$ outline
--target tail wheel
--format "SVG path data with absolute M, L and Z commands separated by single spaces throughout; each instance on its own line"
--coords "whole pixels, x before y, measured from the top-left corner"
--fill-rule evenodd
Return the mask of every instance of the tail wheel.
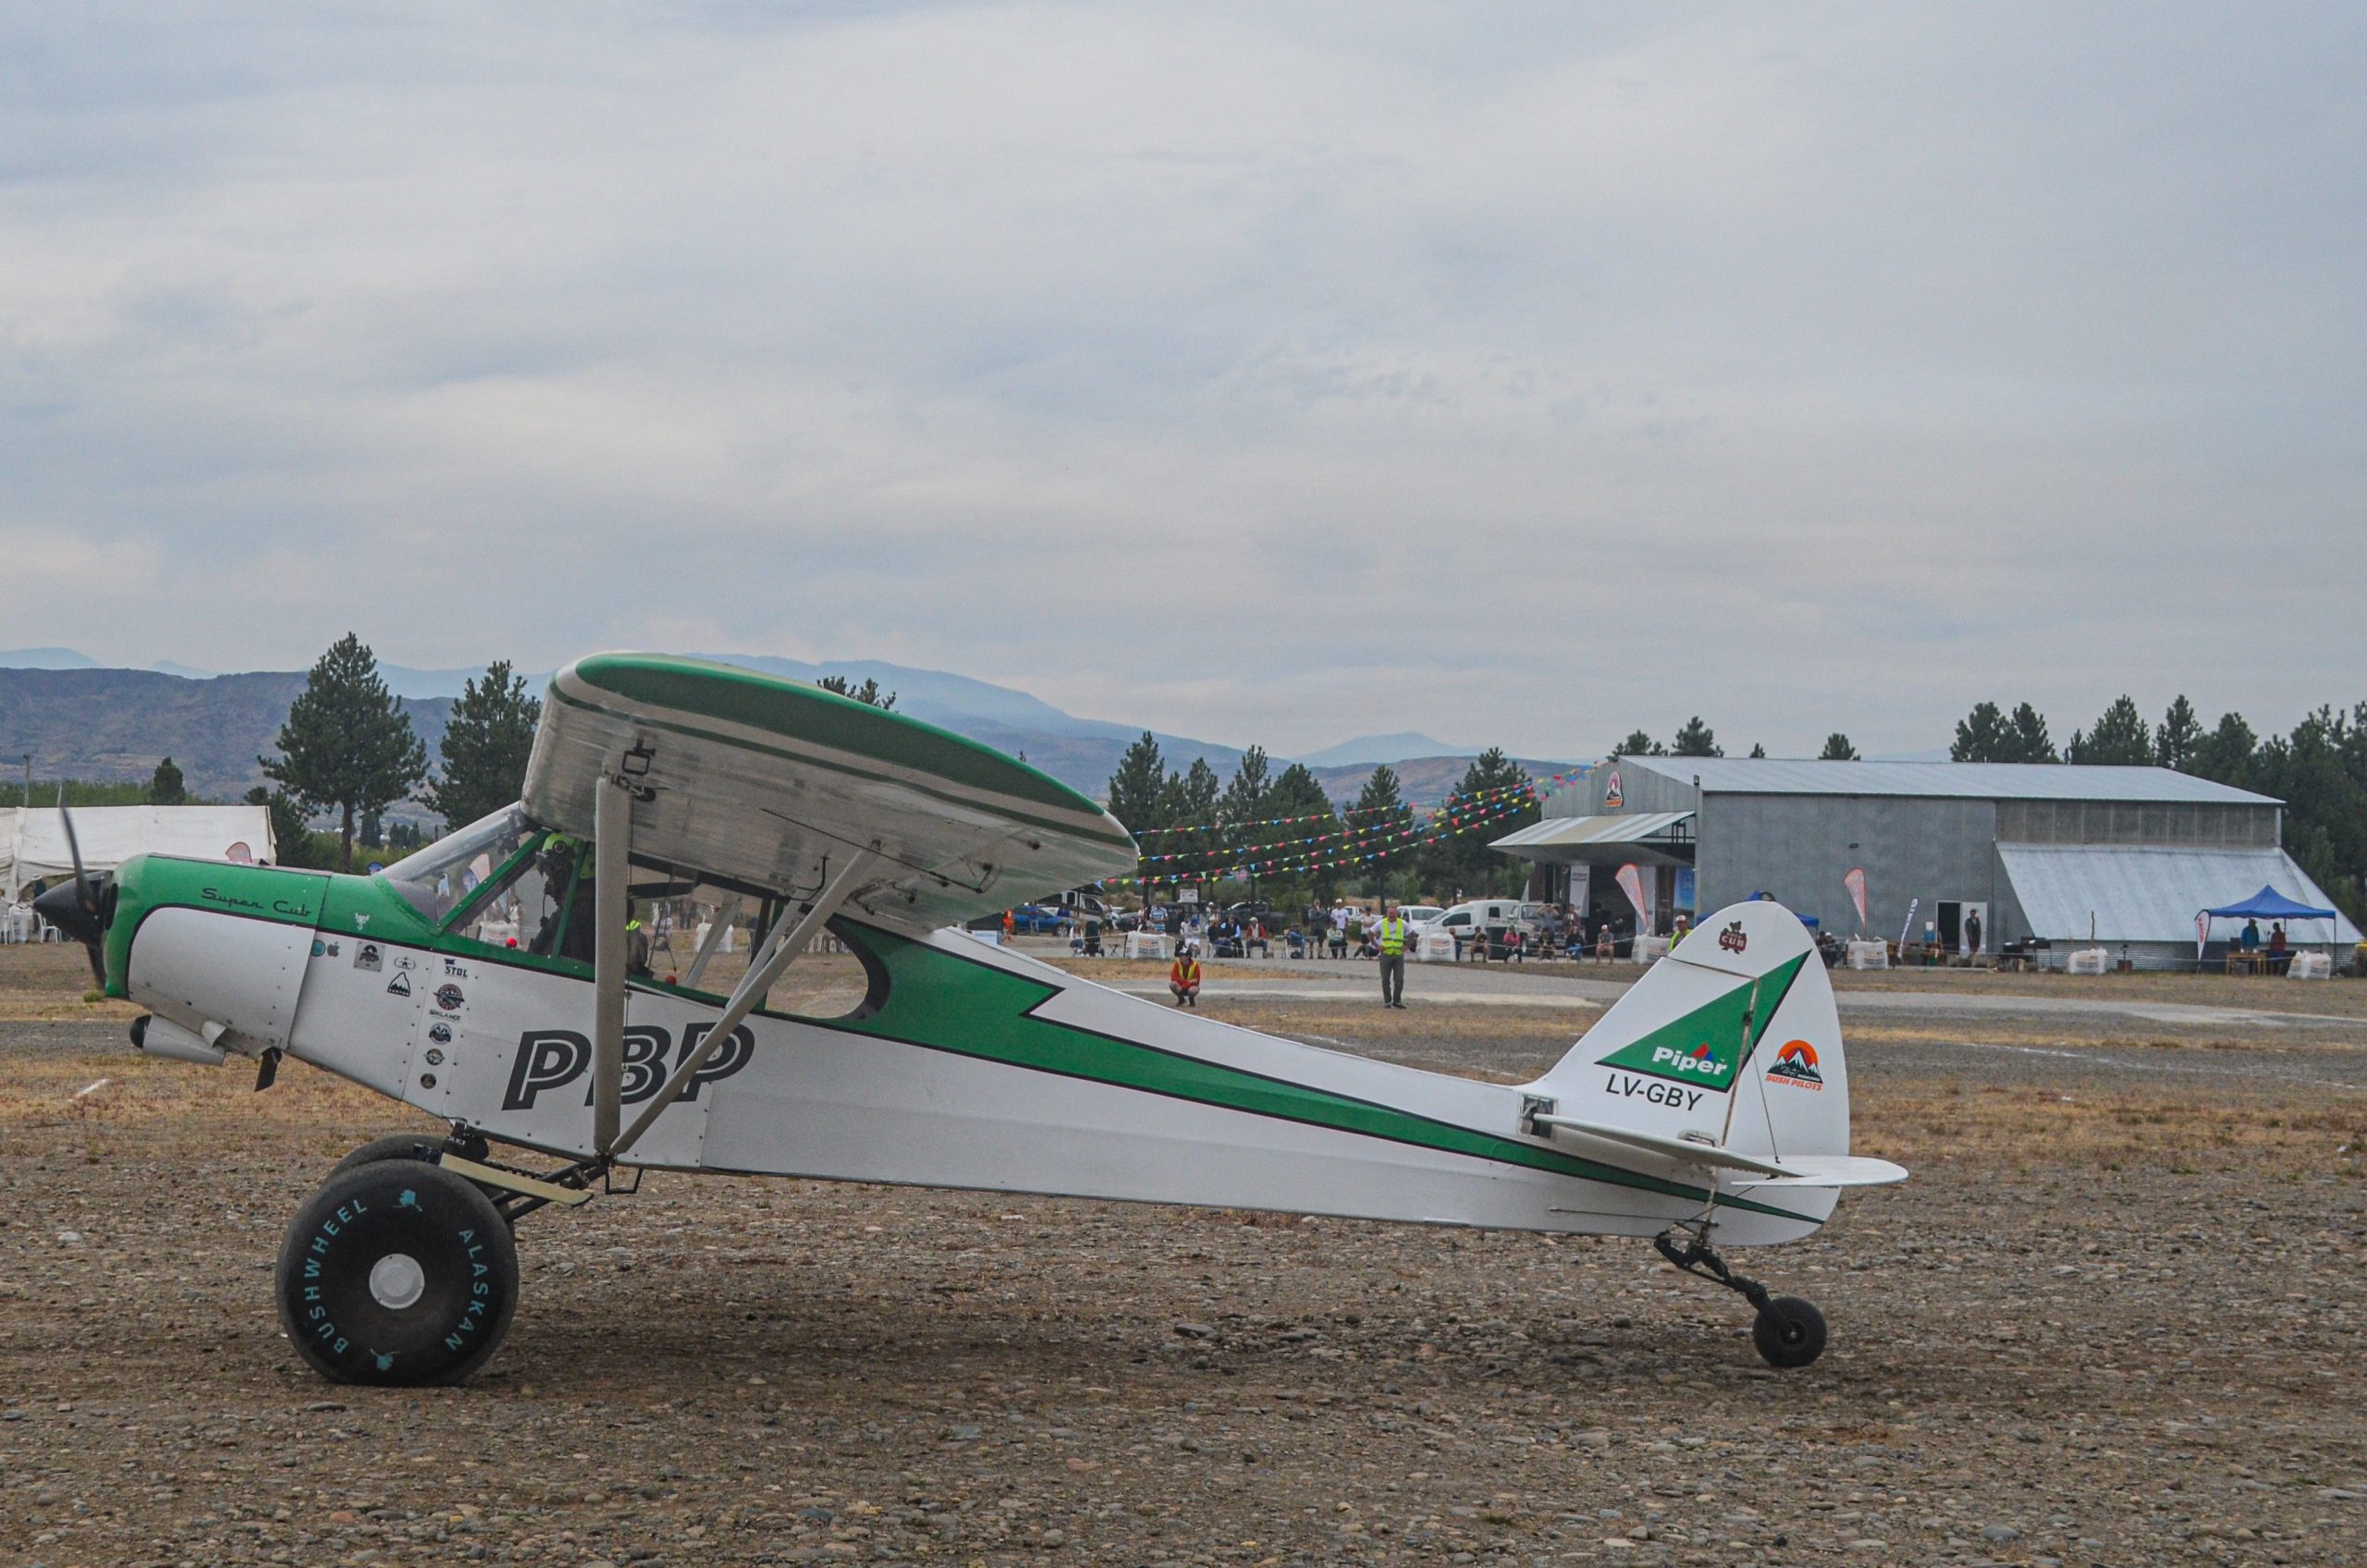
M 1806 1366 L 1819 1358 L 1827 1342 L 1827 1325 L 1817 1306 L 1801 1297 L 1783 1296 L 1769 1299 L 1759 1310 L 1753 1328 L 1753 1342 L 1764 1360 L 1776 1368 L 1792 1369 Z
M 333 1174 L 293 1218 L 282 1246 L 275 1282 L 281 1326 L 305 1362 L 334 1382 L 418 1386 L 463 1380 L 493 1355 L 509 1329 L 519 1293 L 519 1268 L 510 1231 L 482 1190 L 454 1174 L 399 1152 Z

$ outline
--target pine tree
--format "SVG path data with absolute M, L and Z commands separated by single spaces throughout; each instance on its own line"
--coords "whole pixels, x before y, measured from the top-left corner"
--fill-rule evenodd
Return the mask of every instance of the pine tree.
M 1858 753 L 1845 732 L 1834 731 L 1827 737 L 1819 759 L 1828 761 L 1858 760 Z
M 1471 764 L 1455 790 L 1424 825 L 1429 832 L 1445 835 L 1425 848 L 1420 863 L 1423 883 L 1443 900 L 1459 888 L 1474 896 L 1518 886 L 1527 867 L 1489 848 L 1493 840 L 1540 819 L 1540 808 L 1533 799 L 1521 800 L 1521 788 L 1528 783 L 1527 774 L 1500 748 L 1490 748 Z
M 816 680 L 816 684 L 822 689 L 887 712 L 894 708 L 898 696 L 897 692 L 883 692 L 876 678 L 866 678 L 860 687 L 853 687 L 846 676 L 827 675 Z
M 2044 718 L 2030 703 L 2022 703 L 2014 709 L 2010 721 L 2010 735 L 2006 753 L 1994 760 L 2030 763 L 2054 763 L 2059 760 Z
M 1252 745 L 1244 754 L 1219 803 L 1220 815 L 1228 825 L 1246 823 L 1272 814 L 1266 809 L 1270 784 L 1269 754 L 1260 746 Z
M 1614 750 L 1614 754 L 1625 756 L 1666 755 L 1666 748 L 1651 739 L 1645 730 L 1638 729 L 1632 731 Z
M 276 737 L 279 758 L 258 758 L 263 773 L 311 811 L 337 810 L 339 817 L 339 866 L 350 872 L 355 824 L 361 814 L 399 801 L 420 784 L 425 774 L 425 751 L 408 717 L 381 679 L 372 651 L 349 631 L 316 662 Z
M 2153 737 L 2153 760 L 2157 766 L 2189 772 L 2203 737 L 2198 717 L 2189 699 L 2181 692 L 2170 705 Z
M 2200 777 L 2238 788 L 2249 788 L 2256 774 L 2255 760 L 2260 748 L 2258 738 L 2246 721 L 2238 713 L 2230 712 L 2222 715 L 2214 730 L 2198 743 L 2190 770 Z
M 419 801 L 442 817 L 448 832 L 507 806 L 519 799 L 541 711 L 540 700 L 528 695 L 525 678 L 513 675 L 509 661 L 495 661 L 482 678 L 470 680 L 454 704 L 440 746 L 441 774 L 420 793 Z
M 359 831 L 359 842 L 366 849 L 382 849 L 385 845 L 383 815 L 375 810 L 363 814 Z
M 1698 715 L 1690 718 L 1677 732 L 1666 754 L 1683 757 L 1723 757 L 1724 753 L 1716 744 L 1713 732 Z
M 1752 760 L 1764 760 L 1768 755 L 1762 743 L 1755 742 L 1748 755 Z
M 1982 763 L 2016 760 L 2008 756 L 2014 746 L 2012 729 L 1996 703 L 1981 701 L 1973 707 L 1965 719 L 1958 721 L 1950 753 L 1951 761 L 1962 763 Z
M 176 765 L 172 757 L 168 755 L 162 759 L 153 771 L 147 791 L 147 803 L 161 805 L 179 805 L 187 802 L 188 798 L 183 773 Z
M 2149 766 L 2152 760 L 2152 737 L 2132 699 L 2125 694 L 2111 704 L 2088 732 L 2076 731 L 2065 751 L 2066 761 L 2098 766 Z
M 1131 832 L 1138 835 L 1170 824 L 1161 810 L 1162 792 L 1167 781 L 1160 749 L 1152 732 L 1146 731 L 1129 746 L 1110 779 L 1107 791 L 1107 809 Z
M 303 809 L 285 792 L 259 785 L 250 789 L 243 798 L 246 804 L 264 806 L 268 813 L 276 864 L 293 867 L 319 869 L 313 850 L 313 835 L 310 832 Z M 260 856 L 263 850 L 257 845 L 254 851 Z

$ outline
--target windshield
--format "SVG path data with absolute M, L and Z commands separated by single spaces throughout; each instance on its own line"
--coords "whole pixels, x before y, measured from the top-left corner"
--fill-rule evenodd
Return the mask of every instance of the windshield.
M 527 818 L 521 804 L 514 804 L 488 815 L 394 864 L 381 875 L 431 923 L 439 923 L 515 854 L 527 839 L 542 831 Z

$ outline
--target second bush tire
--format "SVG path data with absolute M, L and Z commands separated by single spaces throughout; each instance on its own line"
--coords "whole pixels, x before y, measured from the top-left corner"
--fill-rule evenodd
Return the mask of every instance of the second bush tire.
M 338 1161 L 330 1172 L 333 1176 L 360 1166 L 389 1159 L 429 1160 L 445 1146 L 445 1139 L 438 1133 L 399 1133 L 377 1138 L 353 1150 Z

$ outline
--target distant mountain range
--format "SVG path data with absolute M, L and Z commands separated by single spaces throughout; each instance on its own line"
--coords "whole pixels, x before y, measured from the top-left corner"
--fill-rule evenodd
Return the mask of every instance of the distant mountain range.
M 106 668 L 69 647 L 0 651 L 0 764 L 12 767 L 29 751 L 42 778 L 144 778 L 165 754 L 174 757 L 193 793 L 232 799 L 262 779 L 255 757 L 269 753 L 290 702 L 305 682 L 303 671 L 212 675 L 185 665 L 161 663 L 150 670 Z M 1019 755 L 1073 787 L 1098 797 L 1141 727 L 1074 717 L 1023 691 L 950 673 L 866 660 L 812 663 L 767 655 L 701 655 L 793 680 L 812 680 L 828 674 L 874 680 L 897 694 L 896 710 Z M 1336 800 L 1352 800 L 1378 763 L 1395 766 L 1405 799 L 1433 801 L 1454 786 L 1472 755 L 1420 734 L 1402 733 L 1348 741 L 1303 758 Z M 483 668 L 425 669 L 382 664 L 379 669 L 434 754 L 455 697 Z M 1243 755 L 1239 748 L 1164 733 L 1156 735 L 1168 766 L 1183 768 L 1198 757 L 1228 778 Z M 1560 771 L 1562 763 L 1524 762 L 1534 775 Z M 547 672 L 527 677 L 539 689 Z

